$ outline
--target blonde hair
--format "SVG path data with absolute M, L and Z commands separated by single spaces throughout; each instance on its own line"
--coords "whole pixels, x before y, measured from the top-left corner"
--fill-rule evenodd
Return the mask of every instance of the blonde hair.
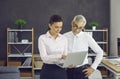
M 86 18 L 82 15 L 76 15 L 73 20 L 74 21 L 78 24 L 79 23 L 84 22 L 82 23 L 86 24 Z

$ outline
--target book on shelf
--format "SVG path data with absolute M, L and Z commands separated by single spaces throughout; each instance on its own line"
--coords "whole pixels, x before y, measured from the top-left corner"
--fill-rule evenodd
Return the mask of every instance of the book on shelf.
M 30 66 L 31 64 L 31 58 L 26 58 L 26 59 L 22 65 L 23 66 Z
M 18 42 L 17 32 L 9 32 L 8 36 L 9 34 L 8 38 L 8 42 Z
M 28 56 L 32 56 L 32 53 L 23 53 L 23 55 Z

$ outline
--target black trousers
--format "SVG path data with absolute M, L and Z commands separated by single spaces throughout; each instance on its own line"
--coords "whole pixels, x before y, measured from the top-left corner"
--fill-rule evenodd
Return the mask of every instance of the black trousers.
M 65 69 L 58 66 L 54 64 L 43 64 L 40 74 L 40 79 L 67 79 L 67 74 Z
M 67 73 L 68 79 L 88 79 L 88 77 L 85 77 L 85 72 L 82 71 L 91 65 L 86 64 L 86 65 L 81 66 L 76 68 L 67 68 Z

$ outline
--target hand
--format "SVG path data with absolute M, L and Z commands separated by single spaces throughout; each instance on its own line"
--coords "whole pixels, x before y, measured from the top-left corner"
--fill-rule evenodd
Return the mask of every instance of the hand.
M 84 77 L 87 77 L 91 75 L 95 70 L 91 67 L 87 67 L 89 68 L 83 70 L 84 73 L 85 71 L 86 76 Z
M 64 59 L 65 60 L 67 56 L 63 54 L 61 57 L 61 59 Z

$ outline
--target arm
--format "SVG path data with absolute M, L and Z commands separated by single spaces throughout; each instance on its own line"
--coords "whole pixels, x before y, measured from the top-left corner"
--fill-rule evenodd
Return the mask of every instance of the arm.
M 97 42 L 91 37 L 90 36 L 88 42 L 90 47 L 96 54 L 96 56 L 94 61 L 92 65 L 90 66 L 94 69 L 98 68 L 97 67 L 100 63 L 103 57 L 103 51 L 97 43 Z
M 87 37 L 89 37 L 88 40 L 89 45 L 92 50 L 97 54 L 95 59 L 91 66 L 83 70 L 83 72 L 85 72 L 87 78 L 94 70 L 96 70 L 97 67 L 100 63 L 102 59 L 103 55 L 103 51 L 94 39 L 90 36 Z

